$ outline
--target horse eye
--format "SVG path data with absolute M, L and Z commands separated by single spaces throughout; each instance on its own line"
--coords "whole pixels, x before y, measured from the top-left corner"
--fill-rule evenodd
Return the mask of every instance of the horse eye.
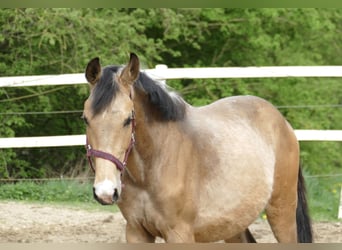
M 131 123 L 132 119 L 131 117 L 128 117 L 124 122 L 123 126 L 125 127 L 129 125 Z
M 81 118 L 82 120 L 83 118 L 84 123 L 87 125 L 89 125 L 88 120 L 86 116 L 82 115 Z

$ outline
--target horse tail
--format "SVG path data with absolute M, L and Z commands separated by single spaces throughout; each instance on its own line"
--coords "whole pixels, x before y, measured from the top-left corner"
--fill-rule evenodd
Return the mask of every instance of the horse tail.
M 246 242 L 251 243 L 257 243 L 256 239 L 254 237 L 248 228 L 245 230 L 245 232 Z
M 313 239 L 311 221 L 309 214 L 307 201 L 306 198 L 306 191 L 304 179 L 302 173 L 301 167 L 299 168 L 298 177 L 298 182 L 297 191 L 298 199 L 296 212 L 297 232 L 297 238 L 299 243 L 312 243 Z

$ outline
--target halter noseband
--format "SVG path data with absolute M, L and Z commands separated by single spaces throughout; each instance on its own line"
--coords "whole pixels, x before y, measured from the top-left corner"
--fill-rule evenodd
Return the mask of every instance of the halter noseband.
M 94 172 L 96 171 L 95 170 L 91 157 L 95 157 L 105 159 L 110 161 L 116 165 L 117 169 L 121 172 L 124 170 L 127 164 L 128 157 L 135 143 L 135 125 L 136 127 L 135 118 L 135 114 L 133 110 L 132 112 L 132 116 L 131 121 L 132 125 L 131 138 L 129 145 L 125 152 L 125 156 L 123 161 L 121 162 L 118 158 L 113 155 L 109 153 L 94 149 L 92 147 L 88 142 L 88 138 L 86 138 L 86 145 L 85 145 L 87 152 L 87 156 L 89 164 L 93 171 Z

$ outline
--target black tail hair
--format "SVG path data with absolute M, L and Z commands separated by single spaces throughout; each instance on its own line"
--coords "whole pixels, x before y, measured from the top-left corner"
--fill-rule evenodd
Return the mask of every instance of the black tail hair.
M 246 241 L 249 243 L 257 243 L 257 242 L 252 234 L 248 228 L 246 229 L 244 235 L 245 233 Z
M 306 191 L 304 179 L 302 173 L 301 167 L 299 168 L 298 177 L 298 182 L 297 191 L 298 199 L 296 212 L 297 230 L 297 241 L 300 243 L 312 243 L 313 241 L 313 236 L 312 231 L 311 220 L 309 215 L 308 206 L 306 198 Z

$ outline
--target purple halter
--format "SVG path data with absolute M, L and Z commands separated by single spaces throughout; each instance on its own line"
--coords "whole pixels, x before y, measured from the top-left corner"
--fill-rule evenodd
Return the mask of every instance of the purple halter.
M 95 172 L 95 170 L 91 157 L 95 157 L 105 159 L 110 161 L 116 165 L 117 169 L 121 172 L 124 170 L 127 164 L 128 157 L 135 143 L 135 125 L 136 127 L 135 118 L 135 114 L 133 110 L 132 112 L 132 121 L 131 119 L 132 127 L 131 138 L 130 143 L 125 153 L 125 156 L 123 161 L 121 162 L 118 158 L 113 155 L 109 153 L 94 149 L 92 147 L 88 142 L 88 138 L 86 138 L 86 145 L 85 145 L 87 152 L 87 156 L 89 164 L 93 171 Z

